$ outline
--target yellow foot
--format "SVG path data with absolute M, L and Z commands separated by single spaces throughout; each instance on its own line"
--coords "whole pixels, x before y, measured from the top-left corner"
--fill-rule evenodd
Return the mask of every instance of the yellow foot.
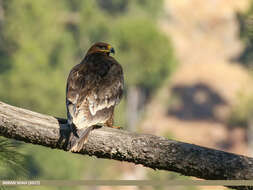
M 111 126 L 111 128 L 120 129 L 122 129 L 122 127 L 118 126 Z

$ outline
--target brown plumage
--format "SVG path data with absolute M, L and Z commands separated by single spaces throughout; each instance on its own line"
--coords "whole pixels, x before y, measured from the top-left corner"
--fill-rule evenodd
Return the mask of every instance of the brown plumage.
M 109 127 L 113 127 L 113 120 L 114 108 L 121 100 L 123 93 L 123 87 L 124 83 L 122 67 L 114 58 L 110 56 L 110 53 L 115 53 L 113 48 L 107 43 L 100 42 L 94 44 L 88 51 L 81 63 L 73 67 L 67 79 L 66 100 L 68 123 L 73 133 L 78 139 L 76 143 L 71 146 L 71 151 L 80 151 L 88 136 L 93 127 L 97 125 L 104 125 Z M 85 129 L 83 133 L 79 135 L 78 129 L 84 129 Z

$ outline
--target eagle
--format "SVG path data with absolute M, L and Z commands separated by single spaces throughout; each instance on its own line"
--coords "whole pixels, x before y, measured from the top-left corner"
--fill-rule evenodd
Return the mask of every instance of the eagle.
M 66 91 L 66 102 L 68 125 L 73 135 L 77 139 L 70 147 L 70 151 L 75 152 L 79 152 L 87 140 L 89 133 L 97 126 L 104 126 L 118 128 L 118 127 L 113 126 L 114 108 L 119 103 L 122 98 L 123 94 L 124 83 L 123 70 L 121 66 L 110 54 L 115 54 L 114 48 L 109 44 L 102 42 L 97 42 L 90 47 L 81 63 L 73 67 L 70 72 L 67 80 Z

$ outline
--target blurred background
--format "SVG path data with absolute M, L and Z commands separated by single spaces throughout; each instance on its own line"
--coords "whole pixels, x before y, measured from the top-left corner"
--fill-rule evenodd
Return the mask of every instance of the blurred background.
M 208 147 L 249 156 L 253 156 L 253 37 L 253 0 L 174 0 L 68 0 L 41 1 L 27 0 L 0 0 L 0 101 L 42 113 L 66 118 L 65 101 L 65 91 L 66 79 L 71 68 L 82 60 L 87 50 L 94 42 L 103 41 L 112 44 L 116 51 L 115 57 L 123 66 L 126 84 L 125 95 L 116 111 L 116 125 L 122 126 L 126 130 L 141 133 L 147 133 Z M 0 179 L 155 179 L 159 180 L 188 178 L 172 172 L 156 171 L 134 164 L 79 155 L 7 139 L 0 137 Z M 153 189 L 149 187 L 73 187 L 73 189 L 95 190 L 124 189 Z M 204 187 L 161 187 L 154 188 L 161 190 L 167 189 L 184 190 L 203 189 Z M 57 189 L 70 189 L 63 187 L 35 187 L 40 190 Z M 17 187 L 12 189 L 33 189 L 26 187 Z M 212 189 L 225 189 L 222 187 L 213 187 Z

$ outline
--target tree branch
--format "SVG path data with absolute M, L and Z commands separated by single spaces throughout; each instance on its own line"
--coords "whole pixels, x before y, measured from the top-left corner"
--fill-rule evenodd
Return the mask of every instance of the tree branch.
M 221 180 L 234 179 L 238 180 L 253 179 L 253 158 L 234 154 L 190 144 L 167 139 L 163 137 L 159 137 L 152 135 L 131 133 L 123 130 L 119 130 L 105 127 L 93 130 L 89 136 L 88 141 L 83 148 L 80 154 L 86 154 L 102 158 L 112 159 L 122 161 L 126 161 L 152 168 L 177 172 L 184 175 L 193 176 L 204 179 L 217 179 Z M 0 102 L 0 135 L 10 138 L 23 141 L 29 143 L 37 144 L 53 148 L 58 148 L 62 149 L 62 145 L 56 146 L 61 134 L 66 129 L 66 120 L 53 117 L 41 114 L 24 109 L 16 107 Z

